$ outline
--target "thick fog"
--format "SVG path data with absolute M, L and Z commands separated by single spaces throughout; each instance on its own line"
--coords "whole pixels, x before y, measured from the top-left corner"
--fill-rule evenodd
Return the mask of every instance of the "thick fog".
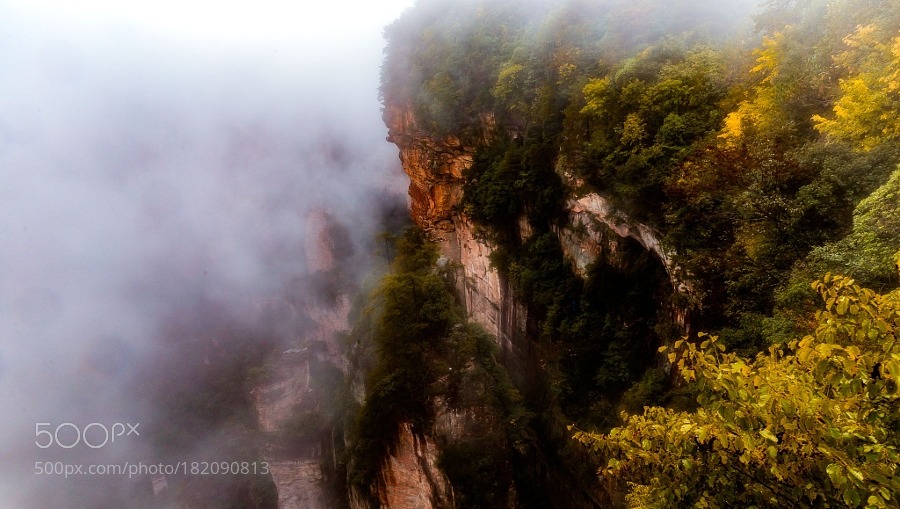
M 55 476 L 36 474 L 36 463 L 48 461 L 95 463 L 146 458 L 148 429 L 95 449 L 63 447 L 88 426 L 95 445 L 114 423 L 141 423 L 154 411 L 146 374 L 153 373 L 161 380 L 183 376 L 173 363 L 148 364 L 173 357 L 160 354 L 177 334 L 204 334 L 203 329 L 254 331 L 232 340 L 247 341 L 256 334 L 283 334 L 296 324 L 261 323 L 254 303 L 312 289 L 288 285 L 307 274 L 304 237 L 310 211 L 324 211 L 350 232 L 353 242 L 360 246 L 379 228 L 377 208 L 401 198 L 405 187 L 394 147 L 386 142 L 377 95 L 378 71 L 382 56 L 381 27 L 401 13 L 405 3 L 377 3 L 378 12 L 360 10 L 365 4 L 330 3 L 328 12 L 305 4 L 286 11 L 264 2 L 198 4 L 155 2 L 131 12 L 117 3 L 23 3 L 0 6 L 0 414 L 0 508 L 37 507 L 49 491 L 70 486 Z M 57 438 L 50 435 L 63 423 L 71 423 Z M 215 341 L 232 341 L 226 333 Z

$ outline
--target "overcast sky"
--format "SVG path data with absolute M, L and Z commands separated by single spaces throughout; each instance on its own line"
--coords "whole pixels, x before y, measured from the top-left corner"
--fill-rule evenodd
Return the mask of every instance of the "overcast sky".
M 386 142 L 377 95 L 383 26 L 398 16 L 412 1 L 198 1 L 0 0 L 0 423 L 0 507 L 27 507 L 29 489 L 41 490 L 42 479 L 34 475 L 36 422 L 89 422 L 140 414 L 119 386 L 127 373 L 137 369 L 160 329 L 160 319 L 197 296 L 237 303 L 253 296 L 277 293 L 284 281 L 303 273 L 302 244 L 307 211 L 326 208 L 362 236 L 374 227 L 371 210 L 379 193 L 405 191 L 395 148 Z

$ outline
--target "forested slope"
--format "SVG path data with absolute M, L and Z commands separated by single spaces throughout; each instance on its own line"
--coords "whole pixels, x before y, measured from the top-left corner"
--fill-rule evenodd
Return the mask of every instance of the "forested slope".
M 837 341 L 854 360 L 868 358 L 859 390 L 895 376 L 891 346 L 872 357 L 824 333 L 819 294 L 826 295 L 827 313 L 859 315 L 874 297 L 853 284 L 871 288 L 889 303 L 900 279 L 894 266 L 900 247 L 900 4 L 887 0 L 772 0 L 754 8 L 753 2 L 584 1 L 472 2 L 421 1 L 390 26 L 381 88 L 387 125 L 407 130 L 392 137 L 402 149 L 416 143 L 463 165 L 461 196 L 428 196 L 458 222 L 474 224 L 477 240 L 491 246 L 490 262 L 528 311 L 527 336 L 541 356 L 542 390 L 521 381 L 515 363 L 503 362 L 533 419 L 520 430 L 549 447 L 561 420 L 593 433 L 621 424 L 618 410 L 639 414 L 644 405 L 663 405 L 688 415 L 712 401 L 692 371 L 701 354 L 684 352 L 701 331 L 715 335 L 711 352 L 728 351 L 728 362 L 750 362 L 757 353 L 769 351 L 757 367 L 780 377 L 783 356 Z M 581 271 L 563 244 L 579 197 L 599 196 L 622 222 L 643 227 L 659 241 L 662 264 L 626 238 Z M 897 504 L 877 490 L 891 483 L 848 482 L 830 469 L 817 489 L 836 490 L 820 499 L 763 490 L 746 499 L 703 499 L 710 504 L 791 504 L 830 507 L 834 504 Z M 636 470 L 640 487 L 629 500 L 636 504 L 688 504 L 685 492 L 651 483 L 652 469 Z M 624 503 L 629 469 L 612 466 L 602 454 L 596 466 L 607 465 L 609 503 Z M 887 399 L 885 413 L 869 424 L 880 428 L 878 445 L 896 448 L 896 399 Z M 677 347 L 687 361 L 672 369 L 678 359 L 652 353 L 686 335 L 690 341 Z M 885 304 L 867 315 L 891 324 L 895 313 Z M 855 278 L 853 283 L 830 279 L 815 288 L 809 284 L 829 272 Z M 895 341 L 887 324 L 867 339 L 877 343 Z M 827 298 L 864 299 L 851 313 Z M 437 188 L 450 186 L 451 176 L 433 175 Z M 654 456 L 659 462 L 681 461 L 683 456 Z M 442 162 L 415 161 L 416 171 Z M 584 434 L 586 443 L 607 440 L 600 435 Z M 785 477 L 773 472 L 764 482 L 784 482 Z M 814 460 L 822 472 L 832 463 Z M 761 452 L 779 458 L 783 449 Z M 840 372 L 852 378 L 860 367 Z M 890 466 L 876 475 L 896 475 Z M 675 474 L 664 482 L 686 482 Z M 413 207 L 426 198 L 414 194 Z

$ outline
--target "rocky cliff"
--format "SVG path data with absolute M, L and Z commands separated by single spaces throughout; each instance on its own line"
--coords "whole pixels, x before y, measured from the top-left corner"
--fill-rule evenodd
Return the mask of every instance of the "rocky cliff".
M 414 116 L 405 108 L 388 107 L 385 116 L 389 129 L 388 141 L 397 145 L 402 168 L 410 180 L 409 191 L 411 215 L 415 223 L 429 234 L 438 243 L 441 254 L 461 272 L 456 282 L 470 318 L 495 335 L 505 352 L 512 348 L 514 336 L 524 331 L 527 315 L 524 306 L 512 297 L 510 288 L 491 265 L 489 256 L 494 248 L 476 233 L 475 226 L 460 210 L 464 172 L 472 165 L 475 147 L 463 144 L 458 138 L 451 136 L 436 140 L 418 128 Z
M 278 509 L 331 509 L 345 505 L 334 492 L 337 463 L 334 447 L 334 425 L 329 429 L 316 429 L 319 418 L 334 410 L 325 407 L 331 403 L 326 393 L 335 388 L 322 385 L 330 382 L 324 375 L 330 370 L 347 372 L 346 354 L 336 340 L 338 334 L 348 329 L 349 298 L 345 293 L 338 292 L 321 301 L 305 301 L 298 304 L 284 301 L 265 303 L 267 307 L 280 308 L 280 312 L 308 317 L 308 326 L 298 331 L 287 349 L 269 364 L 267 374 L 253 392 L 260 430 L 266 438 L 264 457 L 268 464 L 278 495 Z M 307 218 L 308 241 L 306 245 L 306 258 L 312 276 L 326 277 L 337 269 L 334 241 L 329 232 L 331 224 L 326 213 L 314 210 Z
M 409 191 L 412 219 L 438 243 L 443 261 L 455 271 L 455 283 L 470 320 L 481 325 L 495 337 L 508 372 L 521 389 L 527 391 L 527 385 L 547 376 L 546 367 L 554 355 L 547 346 L 536 340 L 537 318 L 529 315 L 529 306 L 517 297 L 511 285 L 490 262 L 490 255 L 495 248 L 464 213 L 461 206 L 465 171 L 473 164 L 476 147 L 464 143 L 452 136 L 436 139 L 418 128 L 415 118 L 407 109 L 388 105 L 385 116 L 389 129 L 389 140 L 397 145 L 403 169 L 410 179 Z M 626 265 L 635 245 L 646 251 L 668 273 L 672 289 L 683 292 L 685 287 L 679 283 L 679 270 L 660 242 L 658 233 L 649 227 L 632 220 L 597 193 L 570 195 L 567 202 L 568 224 L 554 229 L 564 254 L 577 274 L 584 278 L 591 264 L 598 260 L 611 265 Z M 393 508 L 432 507 L 453 507 L 451 498 L 441 498 L 445 487 L 421 483 L 431 504 L 421 505 L 400 502 L 404 497 L 392 491 L 404 488 L 386 484 L 386 492 L 381 495 L 382 506 Z M 596 507 L 602 496 L 595 487 L 585 486 L 571 480 L 557 480 L 569 491 L 554 503 L 570 507 Z M 413 480 L 433 477 L 433 463 L 427 461 L 407 462 L 406 475 Z M 404 436 L 405 444 L 397 451 L 417 450 L 429 455 L 435 454 L 427 437 L 414 439 Z M 523 217 L 519 224 L 519 234 L 523 239 L 532 234 L 528 223 Z M 562 168 L 557 169 L 572 190 L 580 187 Z M 683 312 L 672 310 L 677 324 L 685 327 L 686 318 Z M 484 139 L 491 138 L 491 122 L 485 122 Z
M 495 247 L 476 234 L 476 228 L 460 207 L 465 172 L 473 163 L 476 147 L 464 144 L 454 136 L 435 139 L 417 126 L 415 118 L 407 108 L 387 106 L 385 116 L 389 129 L 388 141 L 397 145 L 403 169 L 410 179 L 409 191 L 411 214 L 414 221 L 438 242 L 442 254 L 459 267 L 462 276 L 457 282 L 470 317 L 496 335 L 505 351 L 513 346 L 512 338 L 526 329 L 527 313 L 525 306 L 513 297 L 509 287 L 491 265 L 489 256 Z M 596 193 L 588 193 L 576 196 L 574 190 L 582 187 L 582 183 L 569 175 L 564 168 L 557 168 L 563 179 L 573 191 L 567 202 L 569 225 L 556 231 L 565 254 L 578 274 L 584 276 L 589 265 L 602 255 L 612 264 L 619 262 L 623 242 L 627 239 L 633 240 L 656 257 L 669 275 L 674 289 L 683 292 L 689 291 L 670 253 L 661 245 L 659 233 L 651 227 L 631 219 L 604 197 Z M 490 122 L 482 122 L 484 138 L 490 138 L 492 127 Z M 524 218 L 520 222 L 520 234 L 527 236 L 530 228 Z
M 395 449 L 383 464 L 377 483 L 380 487 L 378 497 L 381 507 L 390 508 L 410 508 L 435 509 L 453 506 L 453 494 L 448 481 L 437 465 L 438 448 L 432 437 L 415 431 L 409 424 L 401 425 Z M 359 501 L 353 500 L 355 508 L 362 505 Z

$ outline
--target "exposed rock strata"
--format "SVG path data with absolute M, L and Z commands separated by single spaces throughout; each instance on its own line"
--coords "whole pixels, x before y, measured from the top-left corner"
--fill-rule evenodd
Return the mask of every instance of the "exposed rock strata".
M 378 494 L 382 507 L 394 509 L 436 509 L 453 507 L 453 495 L 448 481 L 437 465 L 438 457 L 438 448 L 431 438 L 415 433 L 409 424 L 403 424 L 392 453 L 385 461 L 382 467 L 378 483 L 382 488 Z
M 270 364 L 268 376 L 253 391 L 260 429 L 269 438 L 265 449 L 264 458 L 268 463 L 278 494 L 278 509 L 331 509 L 336 506 L 328 490 L 329 481 L 322 467 L 323 462 L 333 461 L 333 453 L 315 441 L 304 447 L 287 447 L 280 433 L 289 422 L 298 408 L 316 408 L 320 396 L 311 384 L 311 363 L 329 363 L 346 372 L 348 362 L 335 338 L 337 334 L 348 329 L 349 297 L 339 293 L 333 299 L 323 302 L 309 302 L 299 307 L 286 301 L 266 304 L 283 308 L 286 312 L 308 316 L 313 326 L 299 332 L 292 347 L 281 353 L 278 359 Z M 306 257 L 311 272 L 327 273 L 336 269 L 336 255 L 333 242 L 328 233 L 329 220 L 325 213 L 317 211 L 308 215 Z
M 577 198 L 568 199 L 567 206 L 569 211 L 570 225 L 559 233 L 565 253 L 573 262 L 578 273 L 584 275 L 586 269 L 600 254 L 601 249 L 611 243 L 607 233 L 611 231 L 621 238 L 630 238 L 636 241 L 646 250 L 653 253 L 661 262 L 671 276 L 675 267 L 670 253 L 664 250 L 660 243 L 658 233 L 649 226 L 633 221 L 620 211 L 616 210 L 608 200 L 594 192 Z

